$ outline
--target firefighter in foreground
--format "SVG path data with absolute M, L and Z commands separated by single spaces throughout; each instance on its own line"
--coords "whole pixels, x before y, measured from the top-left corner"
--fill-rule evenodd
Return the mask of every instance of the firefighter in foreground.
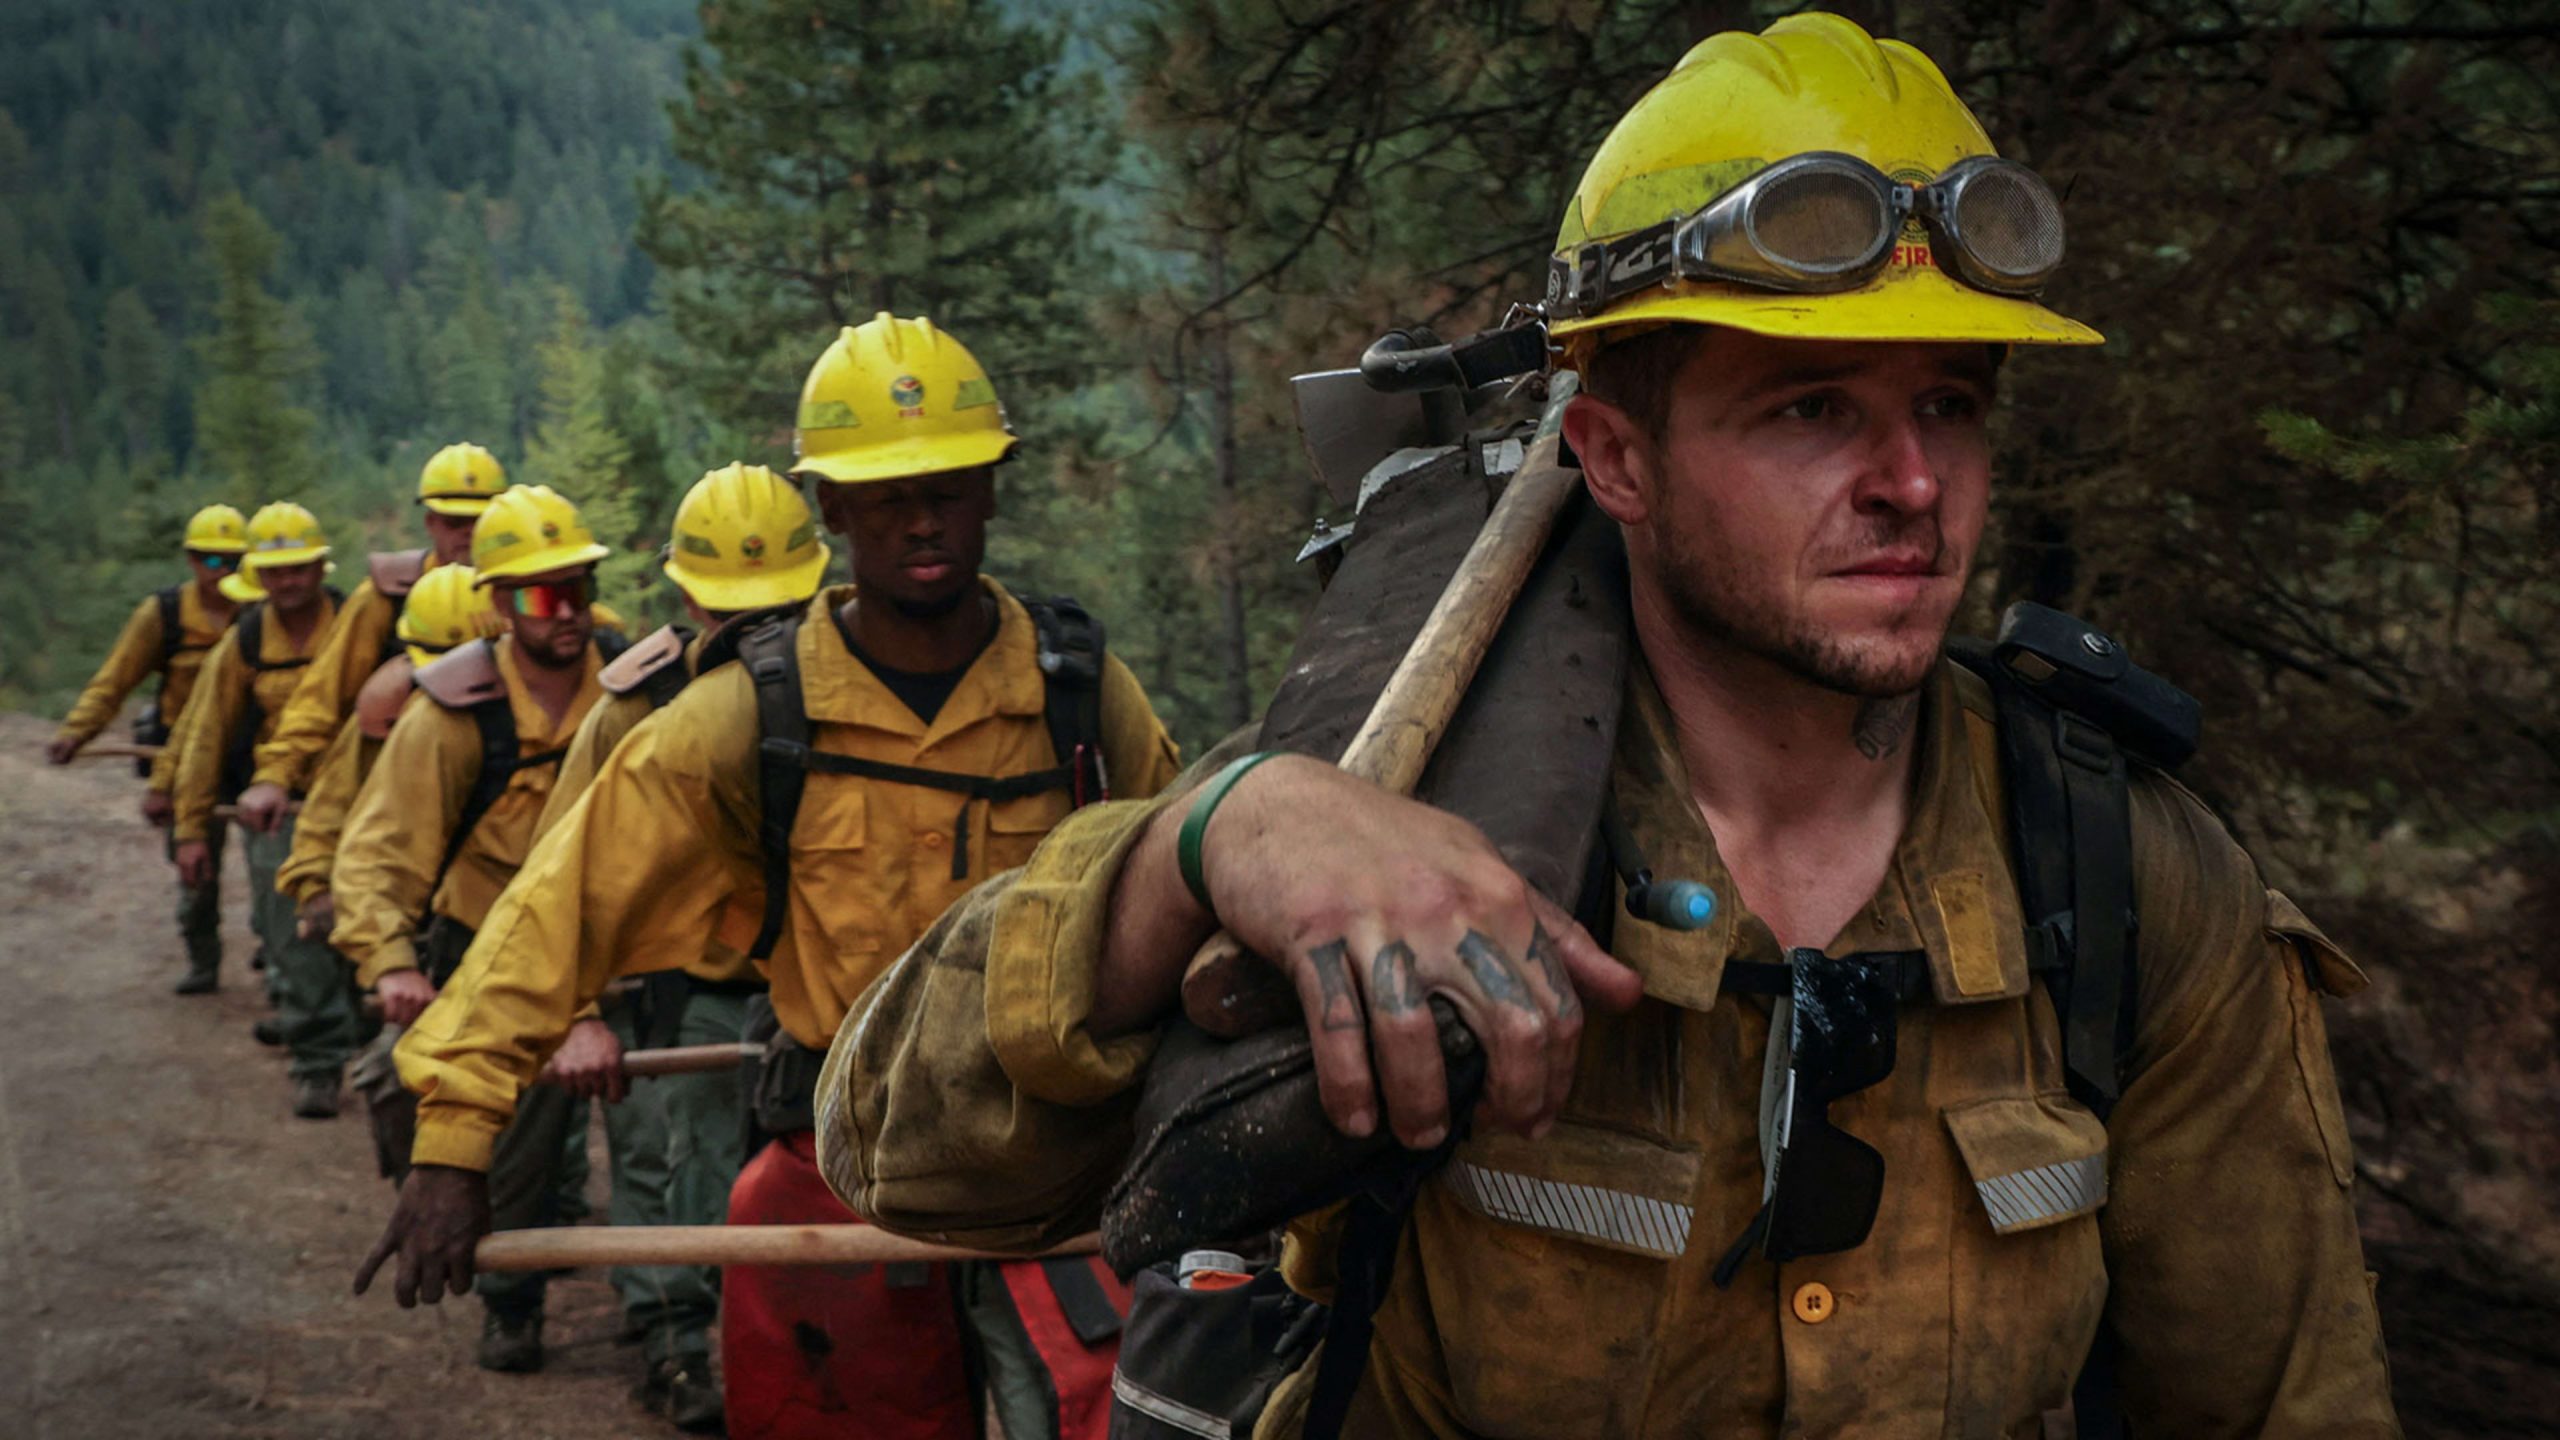
M 855 584 L 822 591 L 792 624 L 763 627 L 742 642 L 741 663 L 712 669 L 629 733 L 497 906 L 457 984 L 402 1043 L 402 1074 L 421 1095 L 415 1166 L 357 1288 L 396 1253 L 398 1299 L 435 1301 L 470 1277 L 473 1244 L 490 1226 L 486 1181 L 493 1139 L 550 1048 L 613 977 L 696 964 L 715 939 L 763 960 L 777 1023 L 756 1089 L 762 1137 L 730 1197 L 731 1223 L 850 1221 L 816 1173 L 811 1100 L 820 1057 L 856 996 L 959 895 L 1026 858 L 1049 829 L 1103 789 L 1149 796 L 1178 770 L 1175 750 L 1135 679 L 1069 606 L 1030 606 L 979 573 L 999 465 L 1016 446 L 992 387 L 967 349 L 923 320 L 883 316 L 843 332 L 813 367 L 799 410 L 800 473 L 814 477 L 825 524 L 848 541 Z M 730 1435 L 978 1435 L 943 1266 L 806 1272 L 736 1267 L 723 1272 L 721 1328 Z M 1058 1317 L 1065 1302 L 1033 1267 L 965 1267 L 960 1279 L 1007 1435 L 1096 1434 L 1111 1349 L 1085 1350 Z M 1101 1288 L 1091 1267 L 1071 1267 L 1059 1286 Z M 812 1329 L 835 1341 L 823 1355 L 794 1338 Z
M 751 1000 L 766 989 L 742 947 L 713 938 L 683 969 L 651 973 L 628 996 L 606 996 L 598 1013 L 580 1017 L 548 1078 L 572 1094 L 603 1102 L 612 1172 L 610 1222 L 624 1225 L 719 1224 L 744 1158 L 737 1069 L 630 1081 L 621 1062 L 626 1049 L 739 1044 Z M 737 464 L 704 475 L 678 506 L 664 566 L 696 628 L 669 626 L 641 640 L 599 675 L 608 697 L 591 712 L 571 744 L 537 826 L 537 840 L 569 814 L 604 762 L 638 724 L 676 697 L 703 669 L 733 660 L 739 629 L 803 608 L 823 581 L 829 554 L 808 504 L 791 484 L 762 467 Z M 610 1277 L 623 1301 L 625 1330 L 641 1338 L 644 1373 L 633 1399 L 688 1432 L 718 1429 L 724 1405 L 710 1365 L 710 1327 L 718 1314 L 719 1276 L 711 1266 L 616 1266 Z M 486 990 L 489 979 L 470 973 L 457 982 L 465 990 Z M 517 950 L 504 957 L 518 963 L 555 958 Z
M 176 767 L 171 741 L 206 657 L 231 624 L 241 603 L 224 586 L 237 578 L 246 543 L 246 522 L 234 507 L 218 504 L 204 507 L 189 520 L 182 540 L 190 578 L 152 593 L 136 606 L 110 653 L 80 695 L 45 752 L 51 764 L 65 765 L 109 723 L 132 690 L 155 673 L 161 683 L 133 728 L 136 743 L 164 747 L 150 764 L 142 814 L 154 825 L 166 828 L 172 815 L 169 794 Z M 208 839 L 210 884 L 180 887 L 177 920 L 189 964 L 178 986 L 183 994 L 212 989 L 221 956 L 219 917 L 220 829 Z
M 2006 849 L 1991 690 L 1941 651 L 1984 530 L 2000 348 L 2099 340 L 2032 298 L 2060 257 L 2060 211 L 2039 181 L 2004 162 L 1928 58 L 1818 13 L 1705 41 L 1623 118 L 1588 167 L 1563 226 L 1547 318 L 1588 387 L 1561 415 L 1591 499 L 1624 533 L 1636 644 L 1613 780 L 1623 819 L 1660 873 L 1703 880 L 1725 902 L 1702 930 L 1618 924 L 1614 958 L 1464 824 L 1305 757 L 1274 757 L 1153 805 L 1104 806 L 1069 819 L 1020 870 L 976 892 L 869 991 L 841 1033 L 820 1093 L 822 1161 L 835 1188 L 875 1221 L 954 1243 L 1028 1246 L 1087 1229 L 1130 1140 L 1131 1100 L 1193 949 L 1221 925 L 1294 982 L 1333 1125 L 1430 1150 L 1453 1133 L 1430 997 L 1454 1007 L 1486 1053 L 1486 1086 L 1449 1164 L 1421 1189 L 1401 1236 L 1342 1433 L 1373 1437 L 2070 1434 L 2074 1381 L 2103 1326 L 2116 1348 L 2114 1401 L 2136 1435 L 2381 1437 L 2398 1433 L 2350 1195 L 2353 1170 L 2317 996 L 2359 988 L 2360 976 L 2189 794 L 2146 770 L 2130 779 L 2130 879 L 2141 910 L 2120 1090 L 2105 1123 L 2077 1098 L 2053 1003 L 2029 970 L 2028 927 Z M 1340 1231 L 1302 1220 L 1283 1266 L 1294 1286 L 1325 1291 Z M 1805 1041 L 1854 1012 L 1899 1017 L 1852 1054 Z M 1317 1377 L 1302 1370 L 1255 1433 L 1293 1434 Z M 1842 1134 L 1882 1156 L 1878 1187 L 1860 1196 L 1860 1167 Z
M 172 785 L 174 860 L 183 886 L 215 884 L 214 806 L 240 793 L 249 772 L 254 745 L 271 734 L 277 714 L 337 612 L 337 596 L 325 586 L 330 546 L 317 520 L 300 505 L 277 501 L 260 509 L 249 521 L 245 572 L 265 593 L 246 607 L 208 656 L 175 738 L 178 754 Z M 242 830 L 254 926 L 260 941 L 283 1040 L 291 1053 L 294 1114 L 306 1119 L 334 1117 L 343 1069 L 356 1038 L 357 1016 L 340 965 L 324 944 L 297 936 L 291 904 L 276 890 L 275 875 L 292 848 L 293 821 L 289 814 L 272 831 Z M 216 986 L 217 953 L 189 975 L 206 991 Z
M 474 527 L 493 499 L 509 487 L 503 466 L 485 448 L 468 442 L 442 447 L 423 465 L 415 497 L 429 545 L 422 549 L 369 555 L 366 578 L 350 593 L 338 620 L 287 702 L 271 736 L 258 747 L 250 787 L 240 796 L 241 823 L 253 830 L 273 829 L 289 796 L 309 789 L 318 760 L 334 741 L 369 676 L 401 651 L 396 624 L 416 583 L 439 566 L 465 564 L 471 559 Z
M 592 537 L 572 504 L 543 486 L 506 490 L 480 517 L 471 552 L 476 584 L 490 590 L 508 632 L 495 640 L 470 641 L 417 671 L 413 682 L 429 703 L 410 703 L 395 722 L 346 822 L 329 882 L 336 914 L 330 940 L 380 998 L 386 1025 L 411 1026 L 436 997 L 531 847 L 533 831 L 570 738 L 604 694 L 596 676 L 606 660 L 592 613 L 595 565 L 610 552 Z M 557 1181 L 564 1148 L 585 1131 L 585 1105 L 563 1090 L 545 1088 L 526 1106 L 498 1149 L 498 1206 L 510 1228 L 565 1223 Z M 486 1315 L 477 1361 L 488 1370 L 529 1371 L 540 1367 L 546 1275 L 486 1276 L 480 1288 Z

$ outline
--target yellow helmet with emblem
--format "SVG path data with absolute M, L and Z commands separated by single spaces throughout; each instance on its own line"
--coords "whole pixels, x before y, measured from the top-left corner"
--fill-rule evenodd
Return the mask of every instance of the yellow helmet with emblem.
M 439 449 L 422 467 L 416 501 L 432 512 L 458 517 L 479 516 L 509 484 L 503 466 L 486 448 L 466 441 Z
M 292 502 L 278 501 L 262 506 L 250 519 L 247 526 L 247 546 L 243 568 L 249 571 L 294 566 L 325 559 L 331 554 L 327 538 L 317 519 L 307 508 Z
M 884 311 L 862 326 L 846 327 L 809 370 L 797 413 L 795 474 L 813 474 L 838 484 L 880 481 L 988 465 L 1006 458 L 1018 444 L 986 372 L 967 348 L 924 318 L 899 319 Z
M 684 495 L 675 516 L 664 572 L 706 611 L 736 612 L 803 602 L 815 594 L 824 577 L 829 554 L 812 511 L 796 487 L 766 467 L 736 463 L 707 473 Z
M 477 573 L 471 566 L 445 565 L 429 571 L 417 581 L 404 600 L 395 631 L 412 661 L 420 667 L 466 641 L 497 633 L 503 622 L 486 591 L 477 587 Z
M 481 516 L 473 536 L 471 563 L 480 585 L 585 565 L 604 559 L 612 552 L 595 539 L 573 504 L 545 485 L 511 487 L 494 498 Z
M 1705 39 L 1622 117 L 1590 162 L 1559 229 L 1546 298 L 1551 334 L 1563 338 L 1673 321 L 1721 325 L 1772 336 L 1861 341 L 1979 341 L 2016 344 L 2099 344 L 2100 334 L 2043 306 L 2036 297 L 2063 257 L 2060 205 L 2033 172 L 1998 157 L 1988 137 L 1933 62 L 1905 42 L 1877 39 L 1839 15 L 1806 13 L 1783 18 L 1758 35 L 1730 31 Z
M 249 547 L 246 535 L 247 523 L 238 509 L 226 504 L 214 504 L 203 507 L 190 518 L 185 529 L 183 548 L 189 551 L 213 554 L 241 554 Z

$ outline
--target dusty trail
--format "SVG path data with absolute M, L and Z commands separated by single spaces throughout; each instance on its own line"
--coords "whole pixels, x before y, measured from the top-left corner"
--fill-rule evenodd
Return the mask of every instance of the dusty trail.
M 157 833 L 137 818 L 138 784 L 123 761 L 45 767 L 38 751 L 51 726 L 30 716 L 0 715 L 0 1146 L 0 1435 L 35 1440 L 274 1437 L 385 1440 L 465 1434 L 521 1440 L 673 1435 L 626 1403 L 638 1352 L 614 1343 L 619 1313 L 600 1275 L 577 1274 L 552 1288 L 549 1368 L 532 1377 L 488 1375 L 470 1361 L 480 1316 L 476 1302 L 402 1313 L 380 1289 L 359 1301 L 347 1291 L 353 1268 L 379 1230 L 391 1193 L 374 1172 L 359 1106 L 325 1124 L 290 1118 L 281 1059 L 247 1034 L 265 1008 L 258 977 L 249 972 L 245 893 L 236 849 L 226 857 L 224 987 L 218 996 L 182 999 L 166 992 L 182 965 L 171 914 L 174 892 Z

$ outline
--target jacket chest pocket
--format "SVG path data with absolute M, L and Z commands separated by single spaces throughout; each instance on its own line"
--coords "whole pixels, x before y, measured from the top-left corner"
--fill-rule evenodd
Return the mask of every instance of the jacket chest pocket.
M 2108 1288 L 2096 1216 L 2107 1200 L 2109 1151 L 2102 1122 L 2060 1090 L 2035 1095 L 1986 1098 L 1950 1105 L 1942 1116 L 1959 1156 L 1958 1181 L 1970 1189 L 1960 1201 L 1948 1279 L 1952 1329 L 1949 1414 L 1992 1425 L 1980 1433 L 1997 1435 L 2067 1408 L 2071 1381 L 2096 1333 Z
M 1025 864 L 1047 834 L 1070 813 L 1072 803 L 1066 790 L 1055 791 L 985 804 L 985 842 L 982 856 L 972 857 L 968 879 L 973 884 Z
M 867 788 L 858 780 L 812 773 L 805 788 L 791 836 L 791 886 L 802 918 L 794 923 L 805 941 L 812 922 L 825 943 L 814 948 L 803 945 L 804 961 L 875 955 L 881 948 L 885 902 L 870 839 Z
M 1659 1307 L 1694 1230 L 1692 1205 L 1702 1160 L 1697 1152 L 1636 1134 L 1567 1121 L 1539 1141 L 1489 1135 L 1467 1142 L 1424 1193 L 1414 1232 L 1455 1413 L 1470 1432 L 1491 1438 L 1617 1434 L 1630 1426 L 1652 1370 Z

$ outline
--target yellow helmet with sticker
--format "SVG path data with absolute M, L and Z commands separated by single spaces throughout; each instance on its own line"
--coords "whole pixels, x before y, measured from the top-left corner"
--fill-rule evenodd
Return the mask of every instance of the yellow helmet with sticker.
M 796 603 L 813 596 L 823 580 L 829 553 L 811 509 L 795 486 L 766 467 L 737 463 L 706 473 L 684 496 L 676 513 L 664 571 L 694 602 L 711 611 L 735 612 Z
M 226 504 L 214 504 L 203 507 L 190 518 L 185 529 L 183 548 L 190 551 L 214 554 L 241 554 L 248 548 L 247 523 L 238 509 Z
M 320 524 L 310 511 L 297 503 L 278 501 L 262 506 L 248 522 L 244 569 L 250 571 L 295 566 L 327 558 L 331 548 Z
M 492 500 L 510 485 L 503 467 L 491 452 L 479 445 L 466 442 L 446 446 L 431 456 L 422 468 L 416 500 L 428 510 L 449 516 L 468 517 L 483 514 Z
M 2103 337 L 2036 299 L 2063 256 L 2060 204 L 2033 172 L 2003 159 L 1933 61 L 1904 42 L 1877 39 L 1841 16 L 1808 12 L 1781 19 L 1759 35 L 1727 31 L 1704 40 L 1622 117 L 1589 163 L 1559 229 L 1546 298 L 1551 334 L 1561 338 L 1666 322 L 1710 323 L 1773 336 L 1862 341 L 1977 341 L 2017 344 L 2096 344 Z
M 478 588 L 476 571 L 468 565 L 445 565 L 428 571 L 415 583 L 404 600 L 395 631 L 413 663 L 422 666 L 468 640 L 495 634 L 504 624 L 487 591 Z
M 473 534 L 471 562 L 479 585 L 591 564 L 612 553 L 595 538 L 572 503 L 545 485 L 515 486 L 497 495 L 483 512 Z
M 884 311 L 862 326 L 846 327 L 809 370 L 796 416 L 796 474 L 811 474 L 838 484 L 888 480 L 994 464 L 1019 445 L 984 368 L 966 347 L 923 317 L 901 320 Z

